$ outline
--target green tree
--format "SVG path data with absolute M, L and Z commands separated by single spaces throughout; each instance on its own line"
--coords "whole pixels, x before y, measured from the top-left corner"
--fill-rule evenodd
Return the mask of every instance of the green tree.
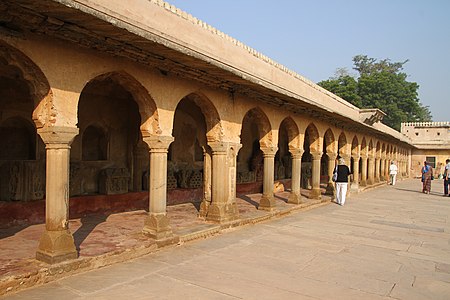
M 399 130 L 401 122 L 431 121 L 431 114 L 428 108 L 420 103 L 417 92 L 419 87 L 417 83 L 407 81 L 407 75 L 403 71 L 403 65 L 409 61 L 399 62 L 392 62 L 388 59 L 378 61 L 374 58 L 370 58 L 364 55 L 358 55 L 353 58 L 354 68 L 358 73 L 358 77 L 351 76 L 348 72 L 344 72 L 339 68 L 335 76 L 327 80 L 317 83 L 321 86 L 360 108 L 379 108 L 387 114 L 383 120 L 386 125 Z
M 336 75 L 328 80 L 322 81 L 318 84 L 322 87 L 330 91 L 349 102 L 358 107 L 362 107 L 363 103 L 361 98 L 358 94 L 358 84 L 357 80 L 349 74 L 346 69 L 338 69 L 335 74 Z

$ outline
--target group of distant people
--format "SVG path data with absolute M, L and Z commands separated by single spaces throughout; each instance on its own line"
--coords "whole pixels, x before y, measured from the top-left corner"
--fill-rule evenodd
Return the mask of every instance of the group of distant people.
M 334 170 L 333 175 L 333 180 L 336 185 L 336 201 L 340 206 L 344 205 L 347 191 L 348 181 L 348 177 L 352 174 L 349 168 L 345 163 L 345 161 L 343 158 L 339 158 L 338 163 Z M 426 194 L 430 194 L 431 190 L 431 182 L 434 178 L 433 171 L 433 167 L 426 160 L 421 170 L 422 192 Z M 447 158 L 443 176 L 444 180 L 444 196 L 450 196 L 449 192 L 450 178 L 450 159 Z M 396 177 L 398 170 L 398 168 L 393 160 L 389 168 L 389 185 L 395 185 L 396 181 Z
M 421 170 L 421 180 L 423 185 L 422 188 L 422 192 L 426 194 L 430 194 L 431 190 L 431 182 L 434 178 L 434 171 L 432 166 L 426 160 Z M 443 176 L 444 182 L 444 196 L 450 196 L 449 192 L 450 176 L 450 159 L 446 159 L 446 164 L 444 168 L 444 172 Z

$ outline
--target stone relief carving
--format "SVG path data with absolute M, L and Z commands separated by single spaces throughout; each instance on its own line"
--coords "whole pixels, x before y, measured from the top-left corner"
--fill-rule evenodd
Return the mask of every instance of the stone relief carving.
M 178 163 L 168 162 L 167 187 L 168 189 L 183 188 L 199 188 L 203 186 L 203 172 L 202 165 L 193 165 L 185 163 Z
M 245 172 L 238 172 L 237 177 L 237 183 L 247 183 L 256 182 L 256 172 L 254 171 L 249 171 Z
M 99 193 L 109 195 L 116 194 L 120 194 L 127 193 L 129 189 L 130 174 L 127 168 L 106 168 L 108 169 L 101 170 L 99 176 Z
M 311 189 L 311 185 L 312 169 L 312 163 L 310 162 L 302 162 L 301 167 L 301 188 L 307 189 Z
M 5 161 L 0 164 L 0 200 L 5 201 L 26 201 L 39 200 L 45 198 L 45 162 L 35 161 Z

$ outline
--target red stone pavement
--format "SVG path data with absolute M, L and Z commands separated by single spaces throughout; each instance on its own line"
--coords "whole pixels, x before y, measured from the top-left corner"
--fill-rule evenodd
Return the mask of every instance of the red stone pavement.
M 127 249 L 154 244 L 156 242 L 141 233 L 147 212 L 142 210 L 110 214 L 96 214 L 70 220 L 69 228 L 73 234 L 80 258 L 94 257 Z M 40 236 L 45 228 L 45 224 L 37 224 L 35 225 L 10 227 L 5 229 L 0 229 L 0 281 L 6 277 L 17 276 L 35 272 L 48 265 L 34 259 Z M 183 230 L 190 229 L 195 232 L 196 227 L 204 226 L 207 222 L 197 217 L 199 203 L 186 203 L 166 207 L 171 226 L 175 234 Z M 253 194 L 237 198 L 237 203 L 241 219 L 250 219 L 256 216 L 261 216 L 269 213 L 257 210 L 258 205 L 261 194 Z M 274 195 L 278 211 L 293 209 L 296 205 L 286 203 L 289 192 L 280 192 Z M 305 190 L 301 194 L 307 197 L 309 191 Z M 312 203 L 313 201 L 305 199 L 306 202 Z

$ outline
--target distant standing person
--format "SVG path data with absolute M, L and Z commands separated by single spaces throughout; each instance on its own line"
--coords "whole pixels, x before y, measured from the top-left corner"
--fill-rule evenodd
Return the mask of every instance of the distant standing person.
M 446 162 L 446 164 L 444 168 L 443 179 L 444 177 L 444 196 L 450 196 L 449 193 L 449 189 L 450 167 L 450 159 L 447 159 Z
M 395 161 L 392 161 L 389 169 L 390 181 L 390 185 L 395 185 L 396 179 L 396 177 L 398 169 L 394 162 Z
M 430 194 L 431 190 L 431 182 L 433 175 L 433 169 L 426 160 L 424 163 L 424 165 L 422 168 L 422 178 L 423 188 L 422 192 L 428 194 Z
M 336 186 L 336 199 L 338 204 L 342 206 L 345 204 L 346 196 L 348 185 L 348 177 L 351 173 L 349 167 L 345 165 L 345 161 L 343 158 L 339 158 L 338 163 L 338 165 L 336 169 L 337 173 Z

